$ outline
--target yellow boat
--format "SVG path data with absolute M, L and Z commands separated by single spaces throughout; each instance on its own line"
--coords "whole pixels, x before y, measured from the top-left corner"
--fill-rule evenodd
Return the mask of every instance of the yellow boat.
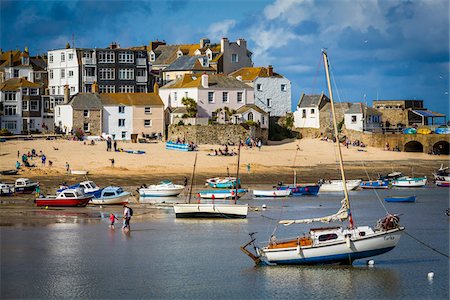
M 427 128 L 420 128 L 417 130 L 417 134 L 430 134 L 431 132 L 431 130 Z

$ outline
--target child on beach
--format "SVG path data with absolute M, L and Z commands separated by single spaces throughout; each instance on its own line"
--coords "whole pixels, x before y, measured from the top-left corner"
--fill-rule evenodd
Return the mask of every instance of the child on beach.
M 112 212 L 109 217 L 109 219 L 110 223 L 109 228 L 114 229 L 114 226 L 115 220 L 119 220 L 118 219 Z

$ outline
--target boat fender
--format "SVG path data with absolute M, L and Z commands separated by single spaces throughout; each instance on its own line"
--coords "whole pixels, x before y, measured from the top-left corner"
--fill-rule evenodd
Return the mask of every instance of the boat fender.
M 231 195 L 234 196 L 235 194 L 235 192 L 233 191 L 231 191 Z
M 301 250 L 300 245 L 297 245 L 297 250 L 296 248 L 297 251 L 297 253 L 300 257 L 301 253 Z
M 346 244 L 346 246 L 349 248 L 351 248 L 351 242 L 349 234 L 348 236 L 347 234 L 345 238 Z

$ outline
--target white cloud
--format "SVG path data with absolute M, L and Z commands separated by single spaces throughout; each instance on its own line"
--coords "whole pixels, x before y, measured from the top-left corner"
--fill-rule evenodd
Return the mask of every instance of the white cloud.
M 208 37 L 209 37 L 214 40 L 219 39 L 223 37 L 227 37 L 231 29 L 235 26 L 236 22 L 235 20 L 231 19 L 225 19 L 225 20 L 215 23 L 214 23 L 209 26 L 208 33 Z

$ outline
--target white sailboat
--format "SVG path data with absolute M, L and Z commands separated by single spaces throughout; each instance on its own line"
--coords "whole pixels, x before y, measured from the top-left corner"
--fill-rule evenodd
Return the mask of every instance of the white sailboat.
M 255 244 L 255 239 L 252 232 L 250 241 L 240 249 L 254 260 L 256 264 L 264 263 L 269 265 L 286 264 L 327 264 L 332 263 L 351 264 L 354 260 L 378 255 L 392 250 L 399 241 L 403 227 L 399 226 L 399 216 L 389 214 L 378 221 L 375 229 L 368 226 L 357 226 L 353 223 L 347 187 L 343 183 L 343 188 L 345 197 L 342 201 L 342 205 L 338 212 L 332 215 L 316 218 L 296 220 L 280 220 L 279 223 L 287 226 L 294 224 L 321 222 L 325 223 L 348 220 L 348 227 L 341 226 L 310 229 L 309 234 L 278 241 L 273 234 L 270 241 L 261 246 Z M 323 55 L 330 98 L 335 136 L 338 137 L 338 133 L 328 67 L 327 53 L 323 50 Z M 340 146 L 338 141 L 338 153 L 342 182 L 346 182 Z M 255 254 L 246 248 L 252 244 L 256 252 Z
M 176 218 L 246 218 L 248 213 L 248 204 L 238 204 L 236 203 L 239 196 L 239 191 L 237 187 L 234 190 L 234 200 L 225 200 L 205 199 L 198 200 L 198 203 L 191 203 L 192 186 L 194 179 L 195 169 L 197 158 L 197 154 L 196 154 L 192 176 L 191 185 L 188 199 L 188 203 L 174 204 L 174 210 Z M 237 182 L 239 179 L 239 167 L 240 147 L 239 147 L 237 171 Z

